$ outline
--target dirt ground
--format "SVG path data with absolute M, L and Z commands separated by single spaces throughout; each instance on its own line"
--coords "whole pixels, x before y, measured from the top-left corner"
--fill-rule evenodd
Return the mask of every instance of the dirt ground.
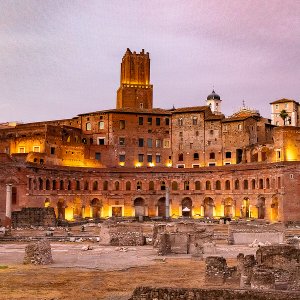
M 182 255 L 162 257 L 156 255 L 156 251 L 150 246 L 136 247 L 128 247 L 127 252 L 120 251 L 115 247 L 92 244 L 93 250 L 82 251 L 83 243 L 60 243 L 52 244 L 52 249 L 54 264 L 47 266 L 24 266 L 22 262 L 24 255 L 25 244 L 13 243 L 9 244 L 0 244 L 0 299 L 30 299 L 34 300 L 89 299 L 128 299 L 132 293 L 135 287 L 142 285 L 146 286 L 193 287 L 207 286 L 204 282 L 204 275 L 205 265 L 204 261 L 192 260 L 190 255 Z M 216 254 L 226 256 L 229 265 L 235 264 L 235 257 L 240 252 L 253 253 L 254 249 L 237 246 L 219 246 Z M 238 286 L 238 282 L 232 286 Z M 8 266 L 2 269 L 1 266 Z

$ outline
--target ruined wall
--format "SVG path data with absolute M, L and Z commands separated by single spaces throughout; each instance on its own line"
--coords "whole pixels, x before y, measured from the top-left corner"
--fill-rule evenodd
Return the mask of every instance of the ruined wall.
M 15 228 L 20 227 L 41 226 L 47 227 L 50 226 L 56 226 L 56 218 L 55 214 L 54 209 L 49 207 L 50 208 L 24 208 L 23 207 L 21 211 L 16 211 L 12 212 L 12 226 Z
M 151 300 L 155 299 L 160 300 L 166 299 L 173 300 L 181 299 L 198 300 L 211 300 L 220 299 L 243 300 L 298 300 L 300 296 L 300 293 L 296 292 L 264 291 L 255 291 L 224 289 L 211 289 L 203 288 L 195 289 L 173 288 L 169 288 L 139 287 L 134 290 L 132 297 L 128 300 Z

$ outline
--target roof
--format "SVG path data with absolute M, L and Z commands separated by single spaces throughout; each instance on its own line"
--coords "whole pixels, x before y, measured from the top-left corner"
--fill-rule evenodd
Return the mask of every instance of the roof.
M 242 117 L 229 117 L 222 120 L 222 122 L 232 122 L 239 121 L 243 121 L 249 118 L 253 118 L 253 116 L 246 116 Z
M 297 104 L 300 104 L 296 101 L 291 99 L 282 98 L 282 99 L 277 100 L 270 103 L 271 104 L 276 104 L 289 102 L 293 102 Z
M 98 111 L 80 114 L 78 116 L 90 115 L 94 114 L 109 113 L 120 113 L 139 114 L 159 114 L 170 115 L 172 111 L 158 108 L 148 109 L 141 109 L 127 108 L 123 108 L 121 109 L 113 109 Z
M 176 109 L 171 111 L 173 115 L 174 114 L 178 113 L 195 112 L 202 112 L 208 110 L 209 110 L 209 106 L 197 106 L 193 107 L 185 107 Z
M 222 114 L 220 114 L 218 115 L 212 114 L 205 118 L 205 121 L 215 121 L 224 119 L 226 117 Z

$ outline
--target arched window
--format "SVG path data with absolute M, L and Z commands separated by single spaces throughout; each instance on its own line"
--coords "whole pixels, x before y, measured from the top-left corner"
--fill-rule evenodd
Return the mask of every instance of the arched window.
M 183 153 L 180 153 L 178 156 L 178 161 L 183 161 L 184 160 L 183 157 Z
M 87 131 L 91 131 L 91 123 L 87 122 L 89 123 L 86 123 L 86 129 Z
M 108 189 L 108 181 L 104 181 L 103 184 L 103 190 L 107 191 Z
M 84 190 L 89 190 L 89 182 L 86 180 L 84 184 Z
M 12 187 L 12 204 L 17 204 L 17 188 L 16 187 Z
M 235 181 L 235 189 L 238 190 L 239 190 L 240 186 L 239 184 L 239 180 L 237 178 Z
M 252 179 L 251 182 L 251 188 L 254 189 L 256 188 L 256 183 L 255 179 Z
M 50 181 L 48 178 L 46 181 L 46 190 L 50 190 Z
M 43 181 L 40 177 L 39 180 L 39 190 L 43 190 Z
M 259 179 L 259 189 L 263 189 L 264 188 L 263 183 L 263 179 Z
M 94 192 L 96 190 L 98 190 L 98 181 L 94 181 L 93 184 L 93 188 Z
M 184 190 L 189 190 L 189 181 L 184 181 Z
M 117 192 L 120 188 L 120 184 L 117 180 L 115 183 L 115 190 L 117 190 Z
M 126 183 L 126 190 L 129 191 L 131 190 L 131 183 L 132 182 L 128 181 Z
M 195 190 L 200 190 L 201 189 L 201 185 L 200 181 L 195 181 Z
M 199 160 L 199 153 L 194 153 L 194 160 Z
M 244 180 L 243 185 L 244 189 L 247 190 L 248 188 L 248 180 Z
M 230 190 L 231 186 L 230 188 L 230 182 L 231 181 L 227 180 L 225 182 L 225 190 Z
M 166 190 L 166 185 L 164 181 L 162 181 L 161 184 L 161 190 Z
M 78 180 L 76 180 L 76 190 L 80 190 L 80 181 Z
M 60 185 L 59 189 L 62 190 L 64 190 L 64 181 L 62 180 L 60 180 Z
M 216 183 L 215 187 L 216 185 L 215 189 L 217 190 L 221 190 L 221 183 L 219 179 L 218 181 L 217 179 Z
M 71 182 L 72 181 L 68 180 L 67 190 L 71 190 Z
M 56 190 L 57 188 L 57 181 L 55 180 L 53 180 L 52 185 L 52 190 Z
M 142 190 L 142 182 L 140 181 L 138 181 L 136 186 L 137 190 Z
M 31 190 L 32 188 L 32 178 L 29 178 L 28 183 L 28 189 Z
M 172 190 L 178 190 L 178 183 L 175 181 L 173 181 L 172 184 Z
M 211 182 L 210 181 L 206 181 L 206 190 L 211 190 Z
M 155 182 L 151 181 L 149 183 L 149 190 L 154 190 L 154 183 Z
M 266 180 L 266 189 L 270 189 L 270 180 L 268 177 Z
M 215 153 L 213 152 L 212 151 L 209 155 L 209 159 L 215 159 Z

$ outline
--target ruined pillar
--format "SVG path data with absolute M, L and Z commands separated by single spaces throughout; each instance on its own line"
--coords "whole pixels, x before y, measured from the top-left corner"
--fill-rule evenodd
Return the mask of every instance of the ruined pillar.
M 166 218 L 167 220 L 170 216 L 170 196 L 169 187 L 167 187 L 166 190 Z
M 6 227 L 10 227 L 11 225 L 11 215 L 12 197 L 12 184 L 6 184 L 6 208 L 5 221 L 5 225 Z

